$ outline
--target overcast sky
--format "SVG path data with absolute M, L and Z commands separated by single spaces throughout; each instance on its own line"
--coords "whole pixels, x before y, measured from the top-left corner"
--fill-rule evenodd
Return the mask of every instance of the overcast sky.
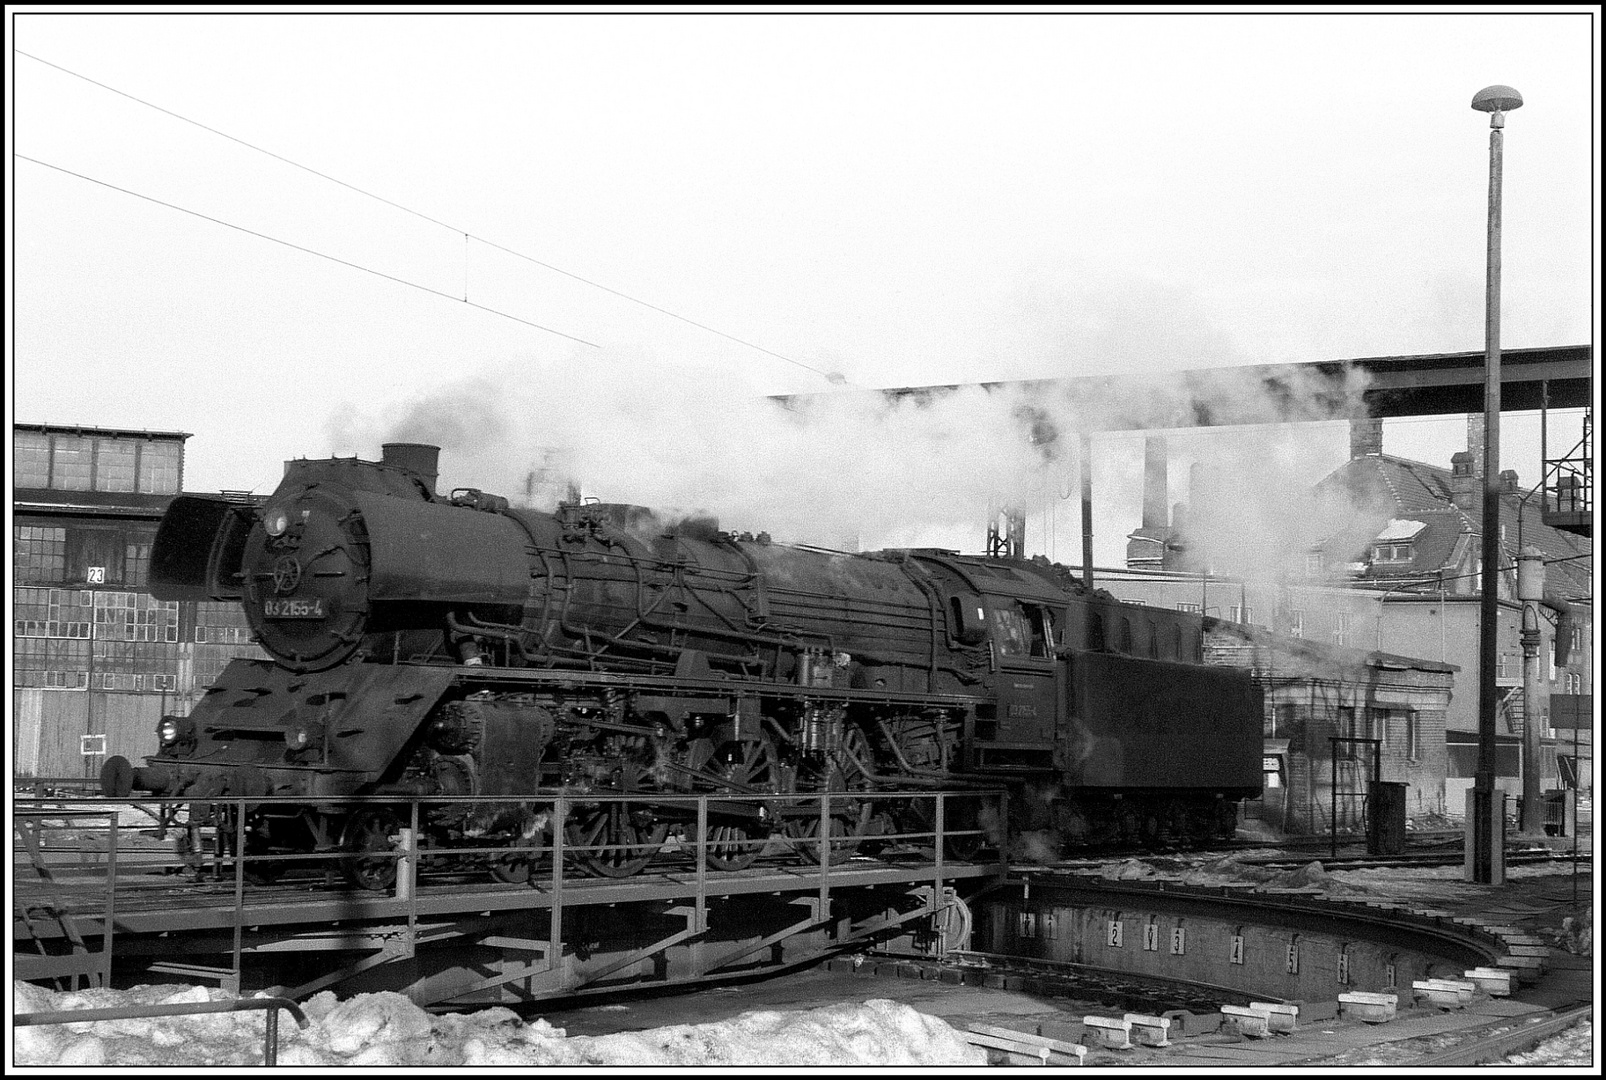
M 8 19 L 11 110 L 8 163 L 15 420 L 191 432 L 185 487 L 271 490 L 286 457 L 378 453 L 378 442 L 445 393 L 518 414 L 511 476 L 585 427 L 618 442 L 686 439 L 656 408 L 718 432 L 725 401 L 833 390 L 828 373 L 864 388 L 1481 349 L 1489 123 L 1468 104 L 1482 86 L 1509 83 L 1525 96 L 1506 131 L 1503 342 L 1509 348 L 1593 343 L 1599 23 L 1586 14 L 772 14 L 31 14 Z M 1117 560 L 1136 502 L 1124 483 L 1141 470 L 1141 441 L 1110 437 L 1097 447 L 1100 561 Z M 686 460 L 668 453 L 603 491 L 604 468 L 585 458 L 587 493 L 641 502 L 722 503 L 729 476 L 677 488 Z M 1385 450 L 1446 465 L 1465 431 L 1457 421 L 1390 423 Z M 443 469 L 455 483 L 492 486 L 453 467 L 491 454 L 496 422 L 451 424 Z M 1342 424 L 1302 433 L 1299 465 L 1318 476 L 1346 456 Z M 1537 477 L 1537 420 L 1509 420 L 1501 464 Z M 1058 557 L 1076 559 L 1074 501 L 1058 510 Z M 344 187 L 223 137 L 228 135 L 344 182 Z M 980 547 L 981 521 L 954 546 Z

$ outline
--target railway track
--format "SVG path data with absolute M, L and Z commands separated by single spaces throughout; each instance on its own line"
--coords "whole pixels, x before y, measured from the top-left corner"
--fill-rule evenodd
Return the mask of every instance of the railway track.
M 1522 1017 L 1510 1024 L 1466 1033 L 1455 1046 L 1426 1055 L 1409 1063 L 1414 1068 L 1449 1068 L 1488 1064 L 1525 1051 L 1548 1039 L 1565 1032 L 1580 1022 L 1592 1018 L 1594 1005 L 1582 1005 L 1554 1010 L 1550 1014 Z

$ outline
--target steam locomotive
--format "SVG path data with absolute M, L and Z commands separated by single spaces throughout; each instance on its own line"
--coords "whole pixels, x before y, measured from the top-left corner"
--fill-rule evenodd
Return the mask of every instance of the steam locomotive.
M 847 847 L 897 827 L 894 793 L 985 786 L 1013 789 L 1011 828 L 1051 830 L 1070 844 L 1230 836 L 1239 799 L 1259 794 L 1262 699 L 1246 672 L 1202 663 L 1199 616 L 1122 603 L 1044 561 L 976 557 L 930 549 L 848 554 L 723 532 L 708 518 L 667 522 L 637 505 L 571 502 L 545 514 L 474 489 L 437 494 L 437 447 L 392 442 L 378 462 L 341 458 L 289 461 L 281 485 L 259 506 L 219 496 L 178 496 L 160 524 L 151 555 L 151 592 L 161 600 L 239 600 L 268 660 L 234 659 L 189 715 L 162 719 L 159 751 L 140 767 L 113 757 L 101 775 L 106 795 L 151 792 L 204 810 L 210 800 L 276 796 L 249 809 L 248 850 L 275 853 L 343 852 L 347 875 L 361 887 L 386 888 L 395 863 L 376 856 L 400 822 L 381 800 L 341 805 L 348 796 L 434 796 L 424 829 L 435 845 L 477 844 L 521 853 L 488 861 L 496 877 L 517 881 L 553 833 L 553 796 L 570 797 L 562 836 L 596 875 L 635 874 L 674 838 L 699 839 L 714 869 L 742 869 L 775 840 L 808 858 L 824 842 Z M 781 796 L 831 791 L 828 815 L 783 798 L 709 801 L 705 826 L 672 796 L 724 792 Z

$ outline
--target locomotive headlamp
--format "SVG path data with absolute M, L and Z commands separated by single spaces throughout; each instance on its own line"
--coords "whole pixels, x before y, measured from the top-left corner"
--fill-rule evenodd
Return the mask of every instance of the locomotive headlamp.
M 264 527 L 269 535 L 276 538 L 285 534 L 289 527 L 289 515 L 287 510 L 281 507 L 268 512 L 264 522 Z
M 305 748 L 311 743 L 311 733 L 304 727 L 287 730 L 284 737 L 288 747 L 292 750 L 300 750 Z
M 170 746 L 177 742 L 179 735 L 179 725 L 176 719 L 172 717 L 164 717 L 158 725 L 157 732 L 160 745 L 164 747 Z

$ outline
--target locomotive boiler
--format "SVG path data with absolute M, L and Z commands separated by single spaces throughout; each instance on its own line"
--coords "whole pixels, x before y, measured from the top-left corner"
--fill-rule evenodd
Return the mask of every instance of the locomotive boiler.
M 642 507 L 588 502 L 535 512 L 473 488 L 437 494 L 436 447 L 388 443 L 379 462 L 337 458 L 288 462 L 281 485 L 259 506 L 219 496 L 180 496 L 169 506 L 152 547 L 151 592 L 161 600 L 238 600 L 269 660 L 235 659 L 187 716 L 162 719 L 159 751 L 139 767 L 116 757 L 102 771 L 106 795 L 146 792 L 204 807 L 211 800 L 254 797 L 248 843 L 261 853 L 346 852 L 345 872 L 362 887 L 385 887 L 395 864 L 375 857 L 399 822 L 381 800 L 342 805 L 342 796 L 430 796 L 426 833 L 436 844 L 519 851 L 488 863 L 499 878 L 517 879 L 553 830 L 552 797 L 571 800 L 562 835 L 594 874 L 635 874 L 674 836 L 700 840 L 714 869 L 741 869 L 779 839 L 801 855 L 897 829 L 895 792 L 988 786 L 1032 793 L 1012 800 L 1013 829 L 1051 829 L 1069 843 L 1206 838 L 1231 833 L 1238 800 L 1259 793 L 1262 702 L 1247 672 L 1202 663 L 1199 616 L 1121 603 L 1046 562 L 975 557 L 931 549 L 847 554 L 723 532 L 708 518 L 667 522 Z M 706 826 L 671 796 L 727 792 L 745 798 L 709 803 Z M 777 797 L 830 791 L 828 815 Z

